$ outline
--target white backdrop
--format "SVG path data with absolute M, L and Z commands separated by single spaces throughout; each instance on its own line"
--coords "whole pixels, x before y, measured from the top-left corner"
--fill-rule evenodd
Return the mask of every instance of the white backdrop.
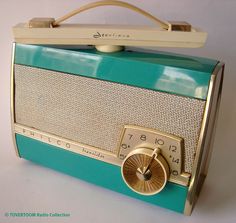
M 150 205 L 98 187 L 49 169 L 39 166 L 27 161 L 16 158 L 11 140 L 10 125 L 9 99 L 11 46 L 13 40 L 11 28 L 15 23 L 28 21 L 31 17 L 59 17 L 76 8 L 90 1 L 60 0 L 43 0 L 39 1 L 25 0 L 9 0 L 0 2 L 0 66 L 1 70 L 0 77 L 0 112 L 0 223 L 7 222 L 98 222 L 182 222 L 215 222 L 236 222 L 236 216 L 236 173 L 236 150 L 234 141 L 235 137 L 236 119 L 235 87 L 236 83 L 236 15 L 236 0 L 230 0 L 178 0 L 152 0 L 144 1 L 126 0 L 165 20 L 185 20 L 206 30 L 209 34 L 206 46 L 201 49 L 160 49 L 170 51 L 219 59 L 226 62 L 225 78 L 218 126 L 210 170 L 202 192 L 195 209 L 191 217 L 186 217 L 164 209 Z M 93 23 L 150 24 L 145 18 L 125 9 L 110 7 L 106 7 L 83 13 L 70 20 L 70 22 Z M 71 213 L 69 218 L 12 218 L 3 216 L 7 212 L 58 212 Z

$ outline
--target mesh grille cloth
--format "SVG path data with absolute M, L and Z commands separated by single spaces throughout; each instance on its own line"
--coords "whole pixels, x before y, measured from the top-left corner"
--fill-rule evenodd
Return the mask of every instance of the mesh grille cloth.
M 122 129 L 125 124 L 131 124 L 156 129 L 182 137 L 185 141 L 185 171 L 191 172 L 192 165 L 201 123 L 205 105 L 204 101 L 139 88 L 135 87 L 67 74 L 53 71 L 46 70 L 19 65 L 15 65 L 15 111 L 17 123 L 31 127 L 69 139 L 100 148 L 108 151 L 115 152 Z

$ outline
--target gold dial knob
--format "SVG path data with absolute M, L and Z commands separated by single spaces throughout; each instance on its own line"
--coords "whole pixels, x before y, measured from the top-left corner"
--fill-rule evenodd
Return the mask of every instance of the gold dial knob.
M 122 175 L 125 182 L 132 190 L 140 194 L 145 195 L 152 195 L 160 192 L 164 188 L 169 177 L 169 167 L 166 161 L 160 153 L 160 149 L 138 148 L 130 153 L 126 158 L 123 163 L 122 168 Z

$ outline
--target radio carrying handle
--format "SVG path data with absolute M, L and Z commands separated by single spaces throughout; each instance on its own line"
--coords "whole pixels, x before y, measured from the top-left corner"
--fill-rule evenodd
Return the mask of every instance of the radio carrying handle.
M 126 8 L 136 12 L 148 18 L 157 24 L 158 24 L 161 29 L 155 29 L 156 37 L 150 40 L 150 35 L 146 35 L 146 40 L 138 37 L 136 32 L 141 32 L 140 28 L 135 27 L 135 31 L 133 34 L 138 40 L 135 39 L 131 41 L 138 43 L 136 45 L 154 45 L 167 46 L 186 46 L 198 47 L 202 45 L 202 42 L 205 42 L 206 34 L 201 32 L 197 32 L 193 29 L 189 23 L 185 22 L 176 22 L 164 21 L 137 7 L 131 4 L 124 2 L 116 0 L 104 0 L 96 2 L 90 3 L 79 8 L 69 13 L 58 19 L 50 18 L 34 18 L 30 20 L 25 30 L 27 35 L 34 32 L 43 34 L 43 36 L 48 36 L 43 40 L 48 42 L 48 38 L 53 42 L 59 42 L 60 44 L 65 41 L 65 36 L 69 36 L 68 38 L 71 40 L 70 34 L 68 30 L 72 31 L 73 30 L 72 34 L 80 38 L 79 39 L 75 38 L 73 41 L 78 44 L 79 43 L 90 45 L 95 45 L 96 49 L 103 52 L 115 52 L 123 50 L 125 43 L 125 39 L 117 40 L 113 39 L 108 41 L 103 45 L 105 41 L 101 41 L 97 43 L 90 37 L 85 38 L 84 35 L 81 39 L 81 33 L 78 32 L 79 25 L 68 26 L 61 24 L 66 20 L 84 11 L 94 8 L 102 6 L 116 6 Z M 37 42 L 41 42 L 41 38 L 35 38 L 34 34 L 32 39 L 33 43 Z M 59 41 L 57 37 L 61 35 L 63 41 Z M 153 29 L 146 30 L 153 34 Z M 86 35 L 90 35 L 91 30 L 87 30 L 88 34 Z M 38 28 L 45 28 L 39 31 Z M 128 45 L 132 45 L 129 40 Z M 188 34 L 183 34 L 188 31 Z M 48 27 L 51 30 L 47 30 Z M 22 39 L 22 36 L 19 38 Z M 53 36 L 57 36 L 56 38 Z M 194 37 L 192 40 L 192 36 Z
M 76 15 L 84 11 L 86 11 L 90 9 L 102 6 L 116 6 L 129 9 L 143 15 L 156 23 L 161 27 L 164 29 L 168 30 L 171 28 L 171 24 L 158 18 L 143 10 L 131 4 L 125 2 L 113 0 L 102 0 L 104 1 L 99 1 L 87 4 L 73 11 L 54 21 L 52 24 L 53 27 L 59 26 L 60 24 L 61 23 L 75 15 Z

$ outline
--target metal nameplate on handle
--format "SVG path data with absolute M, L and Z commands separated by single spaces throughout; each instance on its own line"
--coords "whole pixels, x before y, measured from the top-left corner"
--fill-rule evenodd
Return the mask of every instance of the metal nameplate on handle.
M 180 47 L 195 48 L 203 46 L 207 37 L 207 33 L 193 27 L 188 22 L 169 22 L 160 20 L 149 13 L 131 4 L 119 1 L 106 1 L 106 0 L 88 4 L 56 20 L 53 18 L 36 18 L 32 19 L 27 23 L 23 23 L 16 25 L 13 29 L 15 40 L 18 43 L 33 44 L 54 44 L 61 45 L 59 44 L 80 45 L 94 45 L 98 46 L 98 50 L 109 52 L 118 51 L 122 49 L 122 47 L 113 47 L 116 46 L 147 46 L 170 47 Z M 69 18 L 77 14 L 92 8 L 98 7 L 100 6 L 117 6 L 130 9 L 143 15 L 153 21 L 157 26 L 108 25 L 88 24 L 60 24 Z M 109 47 L 101 48 L 104 45 Z

